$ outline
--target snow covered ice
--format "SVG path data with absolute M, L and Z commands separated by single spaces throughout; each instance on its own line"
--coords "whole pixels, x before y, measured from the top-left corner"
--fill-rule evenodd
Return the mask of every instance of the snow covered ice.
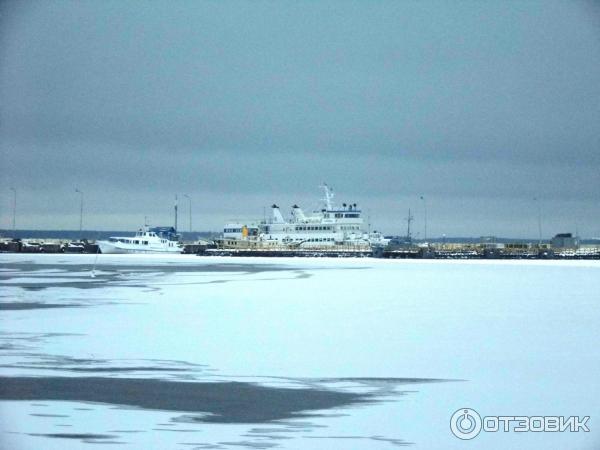
M 338 448 L 383 449 L 406 445 L 422 449 L 465 448 L 467 444 L 450 433 L 449 419 L 458 408 L 473 408 L 482 415 L 541 416 L 590 416 L 590 433 L 484 433 L 467 443 L 471 448 L 500 449 L 595 448 L 600 442 L 595 424 L 600 414 L 600 342 L 599 321 L 600 264 L 596 261 L 474 261 L 199 257 L 195 256 L 101 255 L 91 278 L 95 255 L 4 255 L 0 255 L 0 350 L 2 354 L 0 393 L 0 445 L 10 449 L 79 448 L 89 443 L 121 444 L 129 448 L 274 448 L 305 449 Z

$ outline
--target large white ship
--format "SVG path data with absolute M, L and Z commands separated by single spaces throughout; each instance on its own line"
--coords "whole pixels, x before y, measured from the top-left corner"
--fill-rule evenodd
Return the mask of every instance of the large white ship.
M 183 249 L 182 245 L 178 240 L 178 236 L 174 227 L 162 227 L 148 228 L 146 226 L 136 232 L 135 236 L 123 237 L 119 236 L 111 237 L 107 240 L 96 241 L 102 254 L 146 253 L 182 253 Z
M 263 249 L 275 248 L 304 249 L 334 249 L 349 248 L 366 249 L 375 244 L 385 244 L 385 240 L 378 232 L 368 233 L 363 230 L 363 222 L 362 213 L 356 204 L 344 204 L 338 207 L 332 203 L 334 193 L 325 183 L 321 187 L 324 191 L 323 208 L 308 215 L 297 205 L 293 205 L 290 219 L 284 219 L 279 207 L 274 204 L 271 208 L 273 217 L 261 221 L 231 222 L 225 225 L 222 238 L 216 241 L 219 248 L 236 249 L 248 249 L 252 248 Z

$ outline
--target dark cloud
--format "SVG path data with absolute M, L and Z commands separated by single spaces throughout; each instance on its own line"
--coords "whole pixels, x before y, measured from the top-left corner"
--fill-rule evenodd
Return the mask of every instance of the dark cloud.
M 597 193 L 600 179 L 600 41 L 598 8 L 592 4 L 555 2 L 524 3 L 364 2 L 274 3 L 246 2 L 158 3 L 88 2 L 4 2 L 0 8 L 0 136 L 3 198 L 1 227 L 10 223 L 10 185 L 19 189 L 21 227 L 73 227 L 77 215 L 75 185 L 86 192 L 89 228 L 137 227 L 145 214 L 166 221 L 174 192 L 193 195 L 198 227 L 216 230 L 227 216 L 262 215 L 262 207 L 274 202 L 317 206 L 317 185 L 325 179 L 345 197 L 360 201 L 387 232 L 397 231 L 408 207 L 421 208 L 420 194 L 431 200 L 431 233 L 536 235 L 536 227 L 529 224 L 533 197 L 541 197 L 549 233 L 579 229 L 589 235 L 599 234 Z

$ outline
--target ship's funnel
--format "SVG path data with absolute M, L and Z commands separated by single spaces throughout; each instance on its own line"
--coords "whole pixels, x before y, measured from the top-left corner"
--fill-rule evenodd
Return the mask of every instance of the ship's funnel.
M 274 204 L 272 207 L 273 215 L 273 223 L 285 223 L 285 222 L 281 213 L 278 206 Z
M 306 217 L 301 208 L 296 205 L 295 204 L 292 208 L 292 215 L 296 221 L 302 222 L 306 220 Z

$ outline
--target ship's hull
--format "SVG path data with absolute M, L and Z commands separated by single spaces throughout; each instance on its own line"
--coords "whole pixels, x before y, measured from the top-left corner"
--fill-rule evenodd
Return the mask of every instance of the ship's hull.
M 179 254 L 184 250 L 180 247 L 159 247 L 130 245 L 117 243 L 113 243 L 106 241 L 98 241 L 97 243 L 102 254 Z
M 372 245 L 367 240 L 361 239 L 338 241 L 306 242 L 295 242 L 291 239 L 289 243 L 274 239 L 270 240 L 250 239 L 233 239 L 219 239 L 215 240 L 218 249 L 248 249 L 273 251 L 290 250 L 297 250 L 301 251 L 306 250 L 342 251 L 347 250 L 359 250 L 370 249 Z

